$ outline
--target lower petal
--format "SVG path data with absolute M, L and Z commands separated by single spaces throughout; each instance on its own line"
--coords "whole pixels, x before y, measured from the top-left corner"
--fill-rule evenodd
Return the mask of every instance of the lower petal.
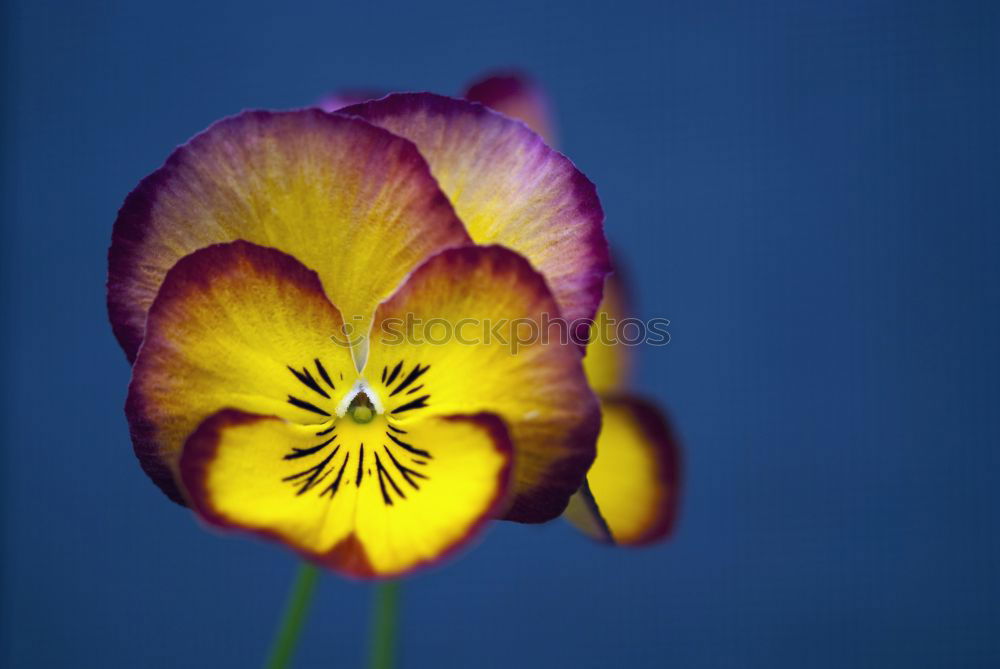
M 644 545 L 666 538 L 672 531 L 676 521 L 680 488 L 680 451 L 675 435 L 665 416 L 655 405 L 633 396 L 602 399 L 602 427 L 597 446 L 597 457 L 588 474 L 589 494 L 584 490 L 575 495 L 565 515 L 580 530 L 596 540 L 609 541 L 608 531 L 614 543 L 626 545 Z
M 409 424 L 403 434 L 409 444 L 420 444 L 415 454 L 380 435 L 385 425 L 358 426 L 345 417 L 324 431 L 312 426 L 297 425 L 277 418 L 226 409 L 206 420 L 186 442 L 180 464 L 181 477 L 195 512 L 211 525 L 253 533 L 286 544 L 310 560 L 358 578 L 389 578 L 439 560 L 470 541 L 503 505 L 509 484 L 512 449 L 503 422 L 489 414 L 430 418 Z

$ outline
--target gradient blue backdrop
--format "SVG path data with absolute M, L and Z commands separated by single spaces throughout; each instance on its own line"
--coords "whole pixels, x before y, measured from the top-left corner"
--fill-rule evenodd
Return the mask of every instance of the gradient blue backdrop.
M 447 566 L 406 583 L 401 667 L 996 667 L 1000 661 L 998 501 L 998 360 L 1000 149 L 997 130 L 1000 17 L 996 3 L 859 2 L 437 3 L 121 2 L 7 1 L 4 27 L 3 482 L 2 660 L 4 667 L 254 667 L 262 658 L 296 563 L 272 545 L 211 535 L 151 486 L 133 460 L 122 410 L 129 370 L 104 318 L 105 253 L 115 212 L 127 192 L 178 144 L 216 119 L 248 107 L 292 108 L 341 86 L 454 91 L 489 67 L 519 65 L 544 81 L 556 102 L 564 149 L 599 186 L 611 235 L 636 280 L 641 315 L 671 318 L 672 344 L 643 353 L 640 386 L 670 406 L 684 438 L 688 474 L 681 526 L 673 543 L 642 552 L 592 546 L 561 522 L 544 527 L 497 526 L 476 549 Z M 302 667 L 357 667 L 362 663 L 370 590 L 367 586 L 324 577 L 299 657 Z

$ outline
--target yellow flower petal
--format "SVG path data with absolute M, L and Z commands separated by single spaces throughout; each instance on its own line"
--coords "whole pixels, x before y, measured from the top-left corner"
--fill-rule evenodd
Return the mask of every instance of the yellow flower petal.
M 516 450 L 514 497 L 506 518 L 523 522 L 544 522 L 561 513 L 592 461 L 599 418 L 597 402 L 584 377 L 578 346 L 541 336 L 545 317 L 559 312 L 544 280 L 523 257 L 506 248 L 495 246 L 453 249 L 442 252 L 417 269 L 395 295 L 379 307 L 373 325 L 368 365 L 364 372 L 389 415 L 403 423 L 427 416 L 486 411 L 498 414 L 508 426 Z
M 623 396 L 616 398 L 602 398 L 602 427 L 597 446 L 597 457 L 587 476 L 592 502 L 584 492 L 576 494 L 565 516 L 585 534 L 601 541 L 608 541 L 608 529 L 615 543 L 627 545 L 643 545 L 665 538 L 673 529 L 677 514 L 681 481 L 679 445 L 666 419 L 655 405 L 633 396 Z
M 359 578 L 392 577 L 438 560 L 469 541 L 502 506 L 510 478 L 511 446 L 502 422 L 492 415 L 438 417 L 409 422 L 405 430 L 393 428 L 383 415 L 366 424 L 355 423 L 347 416 L 330 421 L 329 426 L 298 426 L 275 417 L 225 410 L 205 421 L 186 443 L 180 467 L 185 490 L 199 516 L 216 526 L 251 532 L 286 544 L 317 563 Z M 386 437 L 394 433 L 406 439 L 408 450 Z
M 596 393 L 600 394 L 621 392 L 626 389 L 631 369 L 632 357 L 631 348 L 620 343 L 615 343 L 616 330 L 623 319 L 628 317 L 629 313 L 624 285 L 618 273 L 607 276 L 604 289 L 604 295 L 591 333 L 592 341 L 587 347 L 584 363 L 584 368 L 589 382 Z
M 343 325 L 340 314 L 324 295 L 318 276 L 284 253 L 240 241 L 207 247 L 183 258 L 168 274 L 148 317 L 147 334 L 134 368 L 126 407 L 137 455 L 147 473 L 174 501 L 183 501 L 175 483 L 177 461 L 183 443 L 203 419 L 224 408 L 235 408 L 307 424 L 328 421 L 357 379 L 349 348 L 332 341 Z

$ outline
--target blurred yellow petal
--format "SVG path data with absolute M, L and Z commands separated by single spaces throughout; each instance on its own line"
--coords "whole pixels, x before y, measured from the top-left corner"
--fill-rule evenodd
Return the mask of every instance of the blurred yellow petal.
M 597 457 L 587 476 L 591 501 L 584 491 L 576 495 L 565 516 L 585 534 L 599 541 L 607 541 L 609 531 L 614 543 L 625 545 L 649 544 L 669 536 L 675 524 L 679 501 L 681 480 L 679 444 L 664 414 L 654 404 L 633 396 L 621 396 L 616 398 L 602 398 L 602 427 L 597 446 Z
M 633 348 L 617 342 L 617 330 L 622 320 L 630 316 L 625 286 L 618 272 L 609 276 L 605 283 L 604 294 L 594 326 L 591 331 L 592 342 L 587 346 L 584 362 L 584 368 L 592 388 L 599 394 L 609 394 L 623 391 L 627 388 L 632 366 Z

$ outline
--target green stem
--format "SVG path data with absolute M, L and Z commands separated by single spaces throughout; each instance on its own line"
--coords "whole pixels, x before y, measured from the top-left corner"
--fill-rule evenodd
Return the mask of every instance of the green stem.
M 285 669 L 289 667 L 305 620 L 319 574 L 318 568 L 309 563 L 303 562 L 299 567 L 296 577 L 288 598 L 280 626 L 272 645 L 265 669 Z
M 395 659 L 398 619 L 399 597 L 399 582 L 390 581 L 378 584 L 375 590 L 375 605 L 373 621 L 373 631 L 371 639 L 370 664 L 370 669 L 392 669 Z

